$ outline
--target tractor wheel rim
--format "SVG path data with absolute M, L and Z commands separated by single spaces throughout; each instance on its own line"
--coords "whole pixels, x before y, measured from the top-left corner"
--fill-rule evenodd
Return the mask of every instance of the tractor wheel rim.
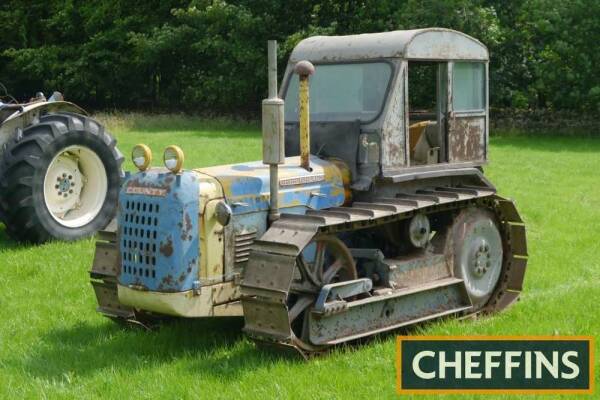
M 478 303 L 487 300 L 495 288 L 501 274 L 503 257 L 502 240 L 498 229 L 492 220 L 485 218 L 470 222 L 471 228 L 463 239 L 463 249 L 462 254 L 459 260 L 461 273 L 470 296 L 474 302 Z
M 106 170 L 99 156 L 89 148 L 77 145 L 73 145 L 61 150 L 51 161 L 46 172 L 44 180 L 44 199 L 46 207 L 53 219 L 61 225 L 68 228 L 79 228 L 86 225 L 96 218 L 103 206 L 107 195 L 108 181 Z

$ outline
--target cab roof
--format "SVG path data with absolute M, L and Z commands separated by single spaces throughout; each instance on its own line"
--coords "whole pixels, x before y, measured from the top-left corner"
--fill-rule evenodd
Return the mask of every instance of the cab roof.
M 488 49 L 481 42 L 461 32 L 443 28 L 426 28 L 411 30 L 400 30 L 388 32 L 340 36 L 315 36 L 302 40 L 294 49 L 290 57 L 290 62 L 294 63 L 304 59 L 318 63 L 346 61 L 355 61 L 386 58 L 400 58 L 410 60 L 476 60 L 483 61 L 489 59 Z

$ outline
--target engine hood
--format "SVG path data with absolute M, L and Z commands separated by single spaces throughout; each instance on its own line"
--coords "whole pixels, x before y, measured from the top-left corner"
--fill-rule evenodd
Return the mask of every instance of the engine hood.
M 303 206 L 308 208 L 319 209 L 338 206 L 344 203 L 345 195 L 341 172 L 335 164 L 311 155 L 311 162 L 312 172 L 300 167 L 300 157 L 287 157 L 285 164 L 279 166 L 279 205 L 281 209 Z M 260 161 L 203 168 L 196 171 L 214 178 L 221 184 L 226 201 L 231 205 L 234 214 L 238 214 L 268 210 L 270 197 L 269 180 L 269 166 L 264 164 Z

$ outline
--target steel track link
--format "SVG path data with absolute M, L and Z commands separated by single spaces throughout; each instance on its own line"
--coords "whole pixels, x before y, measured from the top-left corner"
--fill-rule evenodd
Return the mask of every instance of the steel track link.
M 117 240 L 117 227 L 114 221 L 104 230 L 99 232 L 97 238 L 95 256 L 92 269 L 90 272 L 90 282 L 94 289 L 98 304 L 97 311 L 107 317 L 119 323 L 121 323 L 149 329 L 153 328 L 153 319 L 148 316 L 120 303 L 118 297 L 117 288 L 117 284 L 120 262 L 119 252 Z
M 315 212 L 308 215 L 282 215 L 281 219 L 275 222 L 260 240 L 255 242 L 242 282 L 242 302 L 245 320 L 244 330 L 259 346 L 275 347 L 280 350 L 297 352 L 305 358 L 328 350 L 323 347 L 307 347 L 296 338 L 289 321 L 287 299 L 294 273 L 296 258 L 317 234 L 358 230 L 408 218 L 420 211 L 427 214 L 443 211 L 454 211 L 471 206 L 483 207 L 492 211 L 498 219 L 504 247 L 503 272 L 498 285 L 489 302 L 477 314 L 497 312 L 507 307 L 518 299 L 522 286 L 527 260 L 525 228 L 513 202 L 497 195 L 493 189 L 476 187 L 461 187 L 443 189 L 408 195 L 400 195 L 394 199 L 383 199 L 374 203 L 354 203 L 352 207 Z M 462 317 L 476 314 L 465 312 Z

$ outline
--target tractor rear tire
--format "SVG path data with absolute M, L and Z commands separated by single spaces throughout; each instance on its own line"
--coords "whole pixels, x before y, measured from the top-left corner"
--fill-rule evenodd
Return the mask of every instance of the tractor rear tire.
M 116 147 L 116 141 L 96 120 L 74 113 L 61 112 L 46 114 L 40 117 L 39 121 L 23 129 L 17 129 L 12 139 L 3 147 L 0 165 L 0 212 L 10 237 L 21 242 L 41 243 L 54 239 L 70 241 L 87 237 L 106 227 L 115 216 L 119 190 L 123 173 L 121 167 L 123 157 Z

